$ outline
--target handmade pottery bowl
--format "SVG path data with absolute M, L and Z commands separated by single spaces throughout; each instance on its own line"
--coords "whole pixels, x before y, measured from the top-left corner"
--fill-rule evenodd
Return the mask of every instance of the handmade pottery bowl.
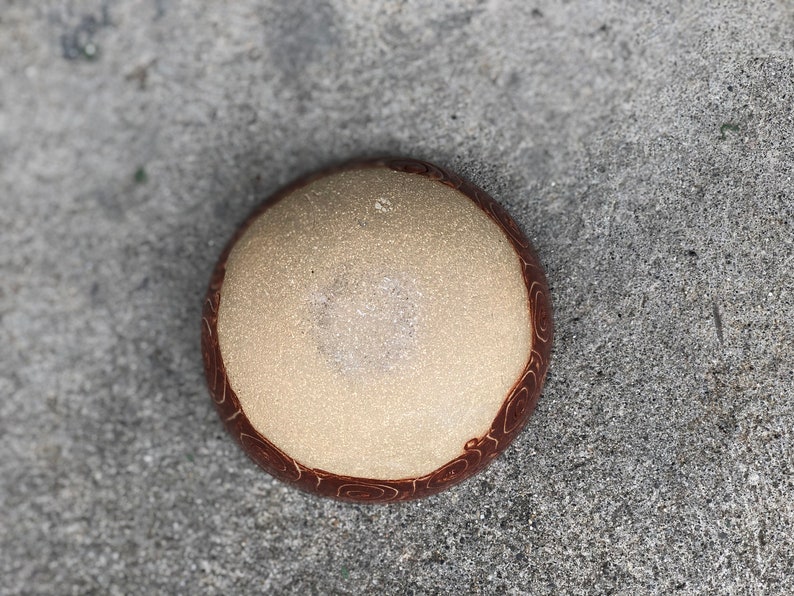
M 224 249 L 213 272 L 203 312 L 202 348 L 209 389 L 226 428 L 253 460 L 274 476 L 307 491 L 344 500 L 380 502 L 405 500 L 436 493 L 476 473 L 502 452 L 523 427 L 537 402 L 548 366 L 552 341 L 551 307 L 545 275 L 526 237 L 505 211 L 483 191 L 449 171 L 421 160 L 389 158 L 352 162 L 303 178 L 271 196 L 247 219 Z

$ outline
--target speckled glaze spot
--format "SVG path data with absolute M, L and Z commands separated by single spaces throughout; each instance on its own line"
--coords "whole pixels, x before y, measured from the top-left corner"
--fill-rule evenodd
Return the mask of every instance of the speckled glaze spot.
M 545 277 L 526 237 L 498 204 L 479 189 L 455 175 L 429 163 L 407 159 L 377 159 L 346 164 L 297 181 L 270 198 L 247 220 L 224 250 L 213 273 L 204 310 L 202 345 L 209 389 L 228 430 L 255 461 L 274 476 L 311 492 L 345 500 L 380 502 L 403 500 L 435 493 L 479 471 L 514 439 L 535 407 L 548 366 L 552 339 L 550 303 Z

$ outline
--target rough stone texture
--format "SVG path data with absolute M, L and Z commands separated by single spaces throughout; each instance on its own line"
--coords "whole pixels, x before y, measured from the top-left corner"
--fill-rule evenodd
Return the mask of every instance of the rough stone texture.
M 794 295 L 792 171 L 794 167 L 794 5 L 781 0 L 672 3 L 477 1 L 302 2 L 151 0 L 0 1 L 0 438 L 0 594 L 245 593 L 772 593 L 794 592 Z M 281 486 L 259 471 L 224 433 L 205 389 L 199 348 L 200 301 L 220 246 L 258 200 L 295 176 L 345 158 L 382 153 L 408 154 L 458 169 L 505 204 L 535 244 L 549 274 L 558 332 L 551 373 L 536 415 L 516 443 L 483 474 L 434 498 L 392 507 L 355 506 L 312 497 Z

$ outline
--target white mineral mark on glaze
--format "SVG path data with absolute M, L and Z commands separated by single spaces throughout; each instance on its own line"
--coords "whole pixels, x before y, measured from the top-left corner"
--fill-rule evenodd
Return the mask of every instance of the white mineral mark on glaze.
M 374 206 L 375 210 L 381 213 L 386 213 L 394 210 L 393 203 L 387 198 L 381 198 L 376 200 Z
M 378 274 L 360 279 L 343 267 L 332 283 L 314 290 L 309 297 L 309 307 L 312 315 L 314 334 L 319 351 L 337 371 L 347 375 L 368 374 L 388 371 L 407 362 L 413 352 L 417 327 L 419 326 L 419 301 L 421 295 L 412 282 L 397 275 Z

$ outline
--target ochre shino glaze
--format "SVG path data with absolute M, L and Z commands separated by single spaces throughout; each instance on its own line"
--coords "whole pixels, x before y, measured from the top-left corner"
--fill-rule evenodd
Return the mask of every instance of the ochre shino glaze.
M 384 502 L 407 500 L 436 493 L 478 472 L 507 447 L 523 427 L 537 404 L 549 363 L 553 335 L 550 300 L 545 275 L 528 240 L 501 206 L 476 186 L 433 164 L 410 159 L 392 158 L 350 162 L 301 179 L 273 195 L 249 217 L 226 246 L 212 274 L 203 311 L 202 349 L 209 390 L 227 429 L 254 461 L 276 478 L 313 493 L 349 501 Z

